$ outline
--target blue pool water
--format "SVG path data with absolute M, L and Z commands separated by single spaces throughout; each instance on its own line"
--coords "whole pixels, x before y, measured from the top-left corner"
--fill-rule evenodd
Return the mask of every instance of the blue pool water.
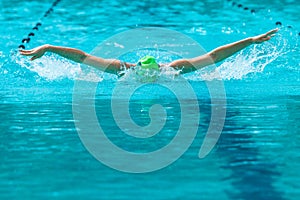
M 291 200 L 300 198 L 300 136 L 300 73 L 299 58 L 300 6 L 298 0 L 265 1 L 251 0 L 229 1 L 214 0 L 198 1 L 183 0 L 141 1 L 106 0 L 84 1 L 60 1 L 49 15 L 42 17 L 54 1 L 29 1 L 1 0 L 0 31 L 0 120 L 0 199 L 204 199 L 284 199 Z M 165 73 L 163 80 L 144 85 L 135 92 L 127 108 L 133 121 L 140 126 L 146 126 L 150 121 L 149 112 L 154 104 L 159 104 L 164 107 L 166 116 L 153 116 L 161 120 L 166 119 L 165 125 L 157 135 L 147 138 L 135 138 L 123 133 L 112 115 L 111 97 L 115 88 L 121 81 L 126 89 L 138 84 L 138 80 L 132 81 L 128 75 L 120 81 L 114 75 L 104 75 L 100 72 L 87 72 L 88 68 L 48 53 L 39 60 L 32 62 L 15 51 L 32 30 L 36 35 L 25 45 L 27 50 L 46 43 L 74 47 L 90 53 L 102 41 L 113 36 L 133 29 L 144 27 L 159 27 L 178 32 L 196 41 L 207 51 L 224 44 L 261 33 L 276 27 L 280 28 L 279 34 L 270 41 L 261 45 L 254 45 L 217 64 L 221 80 L 211 68 L 184 75 L 196 95 L 200 114 L 199 120 L 194 123 L 187 124 L 185 128 L 197 126 L 197 133 L 191 144 L 179 159 L 162 169 L 147 173 L 127 173 L 110 168 L 97 160 L 88 150 L 80 138 L 78 125 L 79 121 L 74 114 L 74 94 L 85 97 L 86 90 L 73 90 L 83 70 L 85 82 L 96 84 L 96 93 L 93 97 L 94 104 L 83 105 L 82 109 L 88 110 L 94 107 L 97 119 L 107 136 L 114 144 L 127 151 L 141 153 L 154 151 L 167 145 L 176 135 L 181 123 L 181 109 L 187 109 L 189 119 L 197 119 L 190 98 L 181 81 Z M 214 107 L 207 84 L 218 81 L 224 85 L 226 97 L 226 115 L 223 129 L 217 144 L 206 157 L 199 159 L 198 154 L 208 129 Z M 147 53 L 155 54 L 162 63 L 170 61 L 177 57 L 158 50 L 148 49 Z M 176 95 L 159 84 L 170 84 L 179 88 L 185 96 L 181 105 Z M 134 62 L 141 55 L 135 51 L 122 56 L 124 60 Z M 37 32 L 32 29 L 38 21 L 42 23 Z M 87 126 L 93 125 L 88 114 Z M 129 163 L 139 167 L 142 163 Z M 281 22 L 281 26 L 275 26 L 276 22 Z M 172 38 L 163 34 L 161 38 Z M 169 45 L 176 43 L 170 39 Z M 124 103 L 120 97 L 120 106 Z M 126 122 L 127 118 L 120 118 Z

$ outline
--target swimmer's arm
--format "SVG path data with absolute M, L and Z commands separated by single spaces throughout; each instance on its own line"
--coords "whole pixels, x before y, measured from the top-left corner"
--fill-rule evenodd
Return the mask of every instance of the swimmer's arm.
M 182 69 L 182 73 L 185 73 L 197 70 L 209 65 L 219 62 L 229 57 L 252 44 L 257 43 L 261 43 L 267 41 L 273 37 L 278 30 L 279 29 L 274 29 L 266 33 L 252 37 L 241 40 L 236 42 L 219 47 L 204 55 L 189 59 L 183 59 L 177 60 L 171 63 L 170 64 L 169 66 L 176 68 Z
M 20 54 L 27 56 L 32 56 L 30 60 L 34 60 L 41 57 L 47 52 L 51 52 L 78 63 L 83 63 L 109 73 L 116 74 L 121 70 L 121 61 L 114 59 L 106 59 L 88 54 L 80 50 L 73 48 L 57 46 L 50 45 L 46 44 L 48 45 L 43 45 L 38 47 L 31 50 L 20 50 Z M 132 66 L 132 64 L 127 64 L 126 62 L 126 67 L 128 68 Z
M 96 68 L 101 70 L 102 71 L 118 75 L 119 73 L 122 70 L 122 66 L 123 64 L 126 68 L 127 69 L 133 66 L 135 66 L 135 64 L 127 63 L 123 63 L 119 60 L 115 59 L 106 59 L 99 57 L 94 56 L 87 54 L 86 58 L 82 61 L 82 63 Z

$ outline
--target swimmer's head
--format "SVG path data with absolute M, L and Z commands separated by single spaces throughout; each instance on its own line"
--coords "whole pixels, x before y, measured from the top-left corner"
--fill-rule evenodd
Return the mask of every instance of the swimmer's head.
M 156 61 L 154 57 L 148 55 L 144 57 L 139 60 L 137 64 L 139 66 L 143 69 L 146 69 L 159 70 L 159 66 Z

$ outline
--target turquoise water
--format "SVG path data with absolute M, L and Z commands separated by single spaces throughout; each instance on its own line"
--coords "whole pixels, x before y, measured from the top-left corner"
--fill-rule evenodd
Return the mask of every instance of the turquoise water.
M 224 84 L 226 96 L 226 115 L 224 127 L 218 143 L 205 158 L 199 159 L 198 154 L 210 121 L 212 105 L 206 83 L 217 80 L 213 69 L 199 71 L 184 76 L 197 95 L 200 112 L 200 117 L 197 134 L 191 145 L 179 159 L 162 169 L 153 172 L 136 174 L 120 172 L 105 165 L 94 158 L 83 144 L 78 134 L 72 108 L 73 104 L 74 85 L 81 71 L 85 67 L 50 54 L 37 61 L 32 62 L 16 53 L 16 49 L 52 4 L 54 1 L 27 1 L 23 2 L 5 0 L 0 2 L 1 11 L 0 88 L 0 141 L 0 172 L 0 199 L 198 199 L 300 199 L 299 169 L 300 159 L 299 148 L 300 92 L 299 39 L 300 25 L 299 4 L 296 0 L 276 1 L 234 1 L 243 7 L 232 6 L 232 1 L 190 1 L 186 0 L 166 1 L 93 1 L 89 2 L 77 1 L 71 2 L 63 0 L 56 5 L 48 16 L 41 19 L 42 25 L 25 47 L 29 49 L 46 43 L 74 47 L 90 52 L 101 42 L 115 35 L 134 28 L 149 27 L 160 27 L 180 32 L 200 43 L 204 49 L 210 50 L 221 45 L 261 33 L 279 26 L 280 30 L 275 38 L 265 44 L 252 46 L 217 65 Z M 160 87 L 159 83 L 168 82 L 182 87 L 182 83 L 168 76 L 163 82 L 145 85 L 134 93 L 128 109 L 134 122 L 142 127 L 149 123 L 149 108 L 155 104 L 161 104 L 165 109 L 167 116 L 165 125 L 160 133 L 153 137 L 145 139 L 131 137 L 121 132 L 112 116 L 111 98 L 114 88 L 120 81 L 115 76 L 94 72 L 86 80 L 98 81 L 95 98 L 95 109 L 99 122 L 109 138 L 117 145 L 126 150 L 138 153 L 153 151 L 166 145 L 173 139 L 180 124 L 180 107 L 190 108 L 188 94 L 184 105 L 180 105 L 176 96 L 165 88 Z M 174 59 L 174 55 L 163 56 L 164 52 L 154 51 L 162 63 Z M 140 54 L 133 52 L 123 56 L 124 60 L 133 62 Z M 130 87 L 137 83 L 128 78 L 122 81 Z M 247 6 L 255 10 L 255 14 L 243 9 Z M 283 26 L 275 25 L 279 20 Z

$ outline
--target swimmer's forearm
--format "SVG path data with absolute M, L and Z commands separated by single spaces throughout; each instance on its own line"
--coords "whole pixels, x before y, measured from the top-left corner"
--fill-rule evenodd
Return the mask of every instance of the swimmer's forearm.
M 254 43 L 252 38 L 247 38 L 236 42 L 219 47 L 215 49 L 208 53 L 212 60 L 216 63 L 221 61 L 229 57 Z
M 252 44 L 259 44 L 269 40 L 273 37 L 278 30 L 277 28 L 272 30 L 271 30 L 263 34 L 248 38 L 242 40 L 226 45 L 217 48 L 209 53 L 210 55 L 216 63 L 217 62 L 221 61 L 226 58 L 227 58 L 241 50 L 247 47 Z
M 237 52 L 243 49 L 252 44 L 253 44 L 252 39 L 253 38 L 248 38 L 239 41 L 219 47 L 204 55 L 189 59 L 185 59 L 177 60 L 171 63 L 169 66 L 176 68 L 182 69 L 181 73 L 185 73 L 199 69 L 203 68 L 204 67 L 221 61 L 231 56 Z
M 168 65 L 171 67 L 177 68 L 181 70 L 181 73 L 187 73 L 207 66 L 221 61 L 229 57 L 239 51 L 245 48 L 253 43 L 251 38 L 246 38 L 248 39 L 240 40 L 240 41 L 229 44 L 219 47 L 204 55 L 189 59 L 182 59 L 174 61 Z
M 59 55 L 63 57 L 73 61 L 76 62 L 81 63 L 85 60 L 88 55 L 88 54 L 80 50 L 73 48 L 57 46 L 50 45 L 46 45 L 45 48 L 47 52 L 51 52 Z
M 116 74 L 120 71 L 121 65 L 119 60 L 111 59 L 106 59 L 99 57 L 93 56 L 78 49 L 66 47 L 48 45 L 46 47 L 46 51 L 54 53 L 59 55 L 63 57 L 76 62 L 85 64 L 96 68 L 106 72 Z

